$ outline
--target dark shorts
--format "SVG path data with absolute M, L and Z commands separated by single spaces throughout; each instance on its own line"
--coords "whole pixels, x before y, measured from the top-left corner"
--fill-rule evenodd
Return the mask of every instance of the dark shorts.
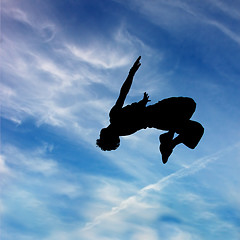
M 153 105 L 146 107 L 146 123 L 148 127 L 151 127 L 163 130 L 167 130 L 176 129 L 182 126 L 186 121 L 190 119 L 194 112 L 196 108 L 196 104 L 194 100 L 192 98 L 184 97 L 172 97 L 170 98 L 164 99 Z

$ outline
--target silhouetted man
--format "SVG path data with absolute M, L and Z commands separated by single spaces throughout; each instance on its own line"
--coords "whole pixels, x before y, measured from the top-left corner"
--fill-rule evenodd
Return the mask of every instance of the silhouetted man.
M 140 65 L 140 56 L 136 61 L 130 70 L 127 78 L 121 88 L 119 97 L 109 113 L 110 119 L 110 124 L 107 128 L 103 128 L 100 133 L 100 139 L 97 139 L 96 144 L 104 151 L 109 151 L 117 149 L 120 144 L 120 140 L 119 136 L 123 136 L 130 135 L 142 129 L 151 128 L 169 131 L 160 135 L 160 151 L 162 155 L 162 160 L 165 165 L 175 146 L 181 143 L 185 144 L 189 148 L 194 149 L 197 145 L 203 135 L 204 129 L 200 123 L 190 120 L 190 119 L 196 108 L 196 104 L 193 99 L 186 97 L 173 97 L 165 99 L 153 105 L 145 106 L 150 101 L 147 93 L 145 92 L 142 100 L 136 103 L 123 107 L 124 102 L 132 84 L 133 78 Z M 174 138 L 174 133 L 178 133 L 178 136 Z

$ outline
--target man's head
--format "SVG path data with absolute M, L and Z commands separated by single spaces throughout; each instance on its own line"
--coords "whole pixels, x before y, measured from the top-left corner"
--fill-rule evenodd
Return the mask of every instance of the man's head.
M 120 144 L 120 140 L 119 136 L 115 135 L 114 134 L 111 129 L 107 128 L 103 128 L 100 133 L 100 138 L 96 140 L 96 142 L 97 146 L 101 148 L 101 150 L 106 151 L 116 150 L 119 146 Z

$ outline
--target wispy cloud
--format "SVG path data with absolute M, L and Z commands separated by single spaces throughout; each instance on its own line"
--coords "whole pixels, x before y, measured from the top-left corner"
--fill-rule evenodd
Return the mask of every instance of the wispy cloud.
M 208 19 L 210 20 L 207 20 L 207 23 L 217 28 L 223 33 L 231 39 L 237 43 L 240 44 L 240 34 L 233 31 L 228 27 L 221 23 L 213 20 Z
M 76 174 L 70 173 L 65 167 L 58 163 L 57 159 L 53 159 L 48 157 L 52 149 L 51 145 L 46 144 L 32 150 L 23 150 L 11 145 L 3 145 L 1 160 L 1 207 L 1 215 L 2 223 L 6 225 L 7 223 L 7 219 L 18 223 L 27 228 L 31 228 L 35 234 L 42 232 L 48 233 L 52 227 L 62 225 L 65 221 L 63 218 L 61 221 L 61 214 L 53 209 L 59 209 L 59 211 L 63 211 L 67 204 L 71 205 L 70 202 L 72 202 L 72 207 L 68 207 L 69 211 L 75 206 L 75 202 L 83 193 L 81 182 L 75 182 Z M 21 236 L 22 230 L 16 227 L 9 234 L 14 238 Z M 23 235 L 28 238 L 29 233 L 25 232 Z
M 4 145 L 4 149 L 3 151 L 4 155 L 4 159 L 7 158 L 7 162 L 15 168 L 20 169 L 23 171 L 26 171 L 40 173 L 44 175 L 50 175 L 55 174 L 58 170 L 58 166 L 57 162 L 51 159 L 46 159 L 40 156 L 44 154 L 45 148 L 41 149 L 37 149 L 33 152 L 31 154 L 27 154 L 18 150 L 17 148 L 10 145 Z M 6 165 L 5 168 L 6 170 Z
M 4 176 L 5 175 L 9 175 L 11 173 L 9 167 L 6 165 L 5 158 L 4 156 L 0 155 L 0 173 Z
M 36 13 L 36 6 L 32 5 L 32 8 L 29 7 L 27 3 L 18 4 L 20 2 L 13 0 L 9 1 L 2 1 L 2 10 L 1 8 L 3 18 L 3 22 L 4 24 L 6 18 L 14 20 L 18 22 L 31 28 L 38 37 L 44 42 L 49 42 L 54 39 L 55 36 L 57 32 L 57 26 L 48 18 L 46 13 L 41 15 L 37 14 Z M 38 5 L 39 9 L 41 9 L 43 5 L 39 4 Z
M 236 22 L 235 23 L 236 27 L 239 23 L 240 17 L 235 8 L 231 5 L 227 5 L 223 2 L 218 0 L 212 1 L 210 5 L 208 1 L 202 1 L 201 4 L 191 2 L 187 1 L 176 1 L 172 2 L 160 1 L 148 1 L 147 3 L 143 1 L 136 1 L 132 0 L 130 6 L 130 7 L 136 11 L 140 12 L 147 17 L 147 19 L 160 26 L 172 32 L 177 32 L 177 34 L 187 34 L 185 33 L 193 28 L 189 27 L 194 24 L 199 23 L 208 24 L 220 30 L 223 34 L 227 36 L 231 39 L 239 44 L 240 43 L 239 38 L 240 38 L 239 33 L 231 29 L 234 24 L 227 24 L 227 21 L 222 21 L 215 12 L 217 12 L 225 17 L 230 18 L 234 17 Z M 182 33 L 179 32 L 179 29 L 182 29 Z M 228 22 L 233 23 L 232 20 Z
M 91 43 L 91 47 L 82 49 L 72 45 L 67 46 L 67 47 L 72 54 L 76 57 L 83 61 L 93 65 L 99 66 L 105 68 L 110 68 L 124 66 L 128 63 L 129 63 L 129 59 L 130 57 L 125 55 L 123 58 L 119 55 L 120 56 L 114 55 L 118 52 L 114 51 L 114 47 L 107 49 L 106 47 L 100 46 L 96 46 L 94 47 Z
M 226 13 L 229 17 L 232 17 L 238 20 L 240 20 L 240 14 L 238 10 L 236 9 L 239 9 L 232 4 L 228 4 L 224 1 L 220 0 L 215 0 L 213 1 L 212 1 L 214 5 L 222 11 Z M 235 4 L 238 4 L 236 1 Z
M 65 167 L 56 160 L 48 157 L 53 148 L 53 146 L 47 144 L 36 149 L 30 150 L 22 150 L 16 147 L 9 145 L 4 145 L 1 160 L 1 174 L 5 175 L 4 186 L 1 197 L 1 206 L 2 220 L 5 224 L 5 219 L 9 218 L 16 222 L 21 222 L 24 227 L 32 229 L 32 233 L 36 234 L 43 231 L 52 239 L 57 235 L 56 227 L 66 229 L 61 238 L 66 239 L 74 235 L 79 236 L 78 231 L 71 233 L 71 228 L 75 228 L 80 224 L 82 225 L 84 220 L 90 218 L 99 211 L 99 213 L 111 205 L 117 204 L 125 197 L 136 190 L 135 186 L 124 181 L 100 176 L 93 176 L 79 173 L 78 171 L 73 171 Z M 21 239 L 21 229 L 15 229 L 9 234 L 13 237 L 17 236 Z M 61 213 L 66 207 L 73 217 L 62 216 Z M 28 237 L 28 233 L 23 233 L 22 238 Z M 24 222 L 22 218 L 24 211 Z M 87 198 L 87 201 L 80 200 Z M 13 211 L 18 214 L 13 214 Z M 54 236 L 49 233 L 52 232 Z
M 93 202 L 88 204 L 88 208 L 84 209 L 82 213 L 89 219 L 94 219 L 86 223 L 83 228 L 79 226 L 63 231 L 59 230 L 53 231 L 47 239 L 52 240 L 58 239 L 83 238 L 87 240 L 97 239 L 113 239 L 116 235 L 120 237 L 135 240 L 148 235 L 149 239 L 158 239 L 162 238 L 175 239 L 201 239 L 210 228 L 219 233 L 218 236 L 225 236 L 229 231 L 233 231 L 231 236 L 236 236 L 236 228 L 220 216 L 218 211 L 221 207 L 225 199 L 221 199 L 217 202 L 208 202 L 208 199 L 201 195 L 191 189 L 184 188 L 182 179 L 192 179 L 194 182 L 194 175 L 200 171 L 208 168 L 230 152 L 235 151 L 238 145 L 227 148 L 222 151 L 207 157 L 199 159 L 192 164 L 164 177 L 154 184 L 150 184 L 138 190 L 133 183 L 122 183 L 117 180 L 102 178 L 99 180 L 106 184 L 92 187 L 92 193 L 95 197 Z M 125 189 L 127 195 L 131 193 L 129 186 L 134 186 L 131 191 L 135 193 L 124 199 L 123 189 Z M 201 224 L 202 220 L 209 224 L 209 228 Z M 193 225 L 199 223 L 200 228 L 196 229 Z M 182 209 L 178 207 L 179 202 L 182 206 Z M 225 231 L 220 230 L 224 226 Z M 94 176 L 93 183 L 96 180 Z
M 123 22 L 118 28 L 114 29 L 112 33 L 108 39 L 90 39 L 90 42 L 84 46 L 77 46 L 70 43 L 66 43 L 66 47 L 70 52 L 74 56 L 79 60 L 100 68 L 110 69 L 130 65 L 135 59 L 139 54 L 139 52 L 144 52 L 144 56 L 154 52 L 150 47 L 146 45 L 139 39 L 130 34 L 127 30 L 127 26 Z
M 229 153 L 238 149 L 239 144 L 237 144 L 217 153 L 207 157 L 196 160 L 194 163 L 175 172 L 165 177 L 164 177 L 154 184 L 148 185 L 139 190 L 133 195 L 124 200 L 110 210 L 94 218 L 93 221 L 87 223 L 81 231 L 87 237 L 89 232 L 94 233 L 101 236 L 104 231 L 106 223 L 118 221 L 124 222 L 129 221 L 130 216 L 134 215 L 135 223 L 138 224 L 138 219 L 142 219 L 142 216 L 150 224 L 157 216 L 166 214 L 174 216 L 176 213 L 173 212 L 175 208 L 170 209 L 162 204 L 168 204 L 163 202 L 163 197 L 166 193 L 163 189 L 170 188 L 179 182 L 183 178 L 189 178 L 190 176 L 195 174 L 219 159 Z M 218 212 L 211 210 L 219 205 L 216 203 L 213 205 L 204 201 L 202 197 L 197 196 L 190 192 L 189 194 L 185 190 L 181 189 L 181 193 L 180 195 L 176 193 L 179 198 L 181 194 L 186 199 L 182 199 L 183 204 L 185 202 L 192 204 L 197 202 L 196 210 L 199 215 L 195 218 L 204 219 L 211 222 L 213 219 L 220 224 L 224 224 L 225 220 L 219 218 Z M 185 228 L 184 223 L 183 226 L 180 222 L 176 221 L 176 225 L 171 227 L 171 233 L 167 231 L 167 224 L 165 227 L 165 232 L 169 239 L 199 239 L 201 235 L 199 228 L 199 232 L 190 231 L 189 228 Z M 148 228 L 152 233 L 153 239 L 158 239 L 159 234 L 160 233 L 153 228 Z M 126 230 L 124 224 L 117 223 L 119 231 L 125 232 Z M 235 229 L 231 224 L 226 228 Z M 182 219 L 187 219 L 187 216 L 182 216 Z M 156 201 L 156 193 L 158 197 L 159 201 Z M 133 229 L 135 228 L 134 224 L 130 227 Z M 150 219 L 147 218 L 149 212 Z M 169 219 L 174 219 L 174 217 L 169 217 Z M 183 227 L 178 227 L 179 223 Z M 237 233 L 233 230 L 233 235 Z M 135 229 L 140 233 L 142 231 Z M 163 221 L 163 225 L 167 223 Z M 89 239 L 93 239 L 90 236 Z M 168 196 L 169 201 L 171 201 Z
M 125 209 L 133 206 L 138 203 L 142 201 L 145 196 L 151 191 L 155 191 L 159 192 L 164 188 L 170 184 L 174 182 L 179 178 L 184 178 L 182 177 L 188 176 L 195 173 L 196 171 L 200 171 L 201 169 L 205 168 L 208 163 L 217 159 L 217 155 L 212 157 L 208 157 L 195 161 L 193 164 L 186 168 L 183 168 L 163 178 L 157 182 L 158 183 L 148 185 L 141 189 L 134 195 L 128 198 L 120 203 L 119 206 L 112 208 L 112 210 L 111 211 L 99 216 L 95 218 L 93 222 L 87 223 L 85 229 L 84 227 L 83 231 L 89 230 L 106 219 L 116 214 Z
M 12 7 L 14 6 L 9 6 L 7 5 L 7 1 L 3 1 L 3 4 L 2 13 L 5 14 L 10 18 L 12 18 L 20 22 L 28 25 L 32 27 L 34 26 L 29 18 L 29 17 L 26 12 L 25 12 L 18 8 Z

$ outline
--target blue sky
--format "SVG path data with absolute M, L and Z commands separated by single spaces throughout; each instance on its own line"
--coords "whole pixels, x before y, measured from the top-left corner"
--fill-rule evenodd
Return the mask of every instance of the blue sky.
M 131 0 L 127 1 L 113 0 L 82 0 L 57 1 L 3 0 L 1 12 L 2 25 L 1 44 L 1 156 L 0 160 L 1 188 L 0 208 L 1 220 L 1 239 L 6 240 L 96 240 L 162 240 L 214 240 L 229 239 L 236 240 L 240 238 L 240 195 L 239 191 L 240 149 L 239 105 L 240 73 L 240 25 L 239 1 L 207 0 L 195 1 Z M 141 66 L 135 77 L 131 90 L 125 104 L 140 100 L 146 90 L 152 103 L 171 96 L 186 96 L 194 98 L 198 105 L 193 119 L 201 122 L 205 129 L 205 134 L 195 150 L 190 150 L 182 144 L 177 147 L 166 165 L 161 164 L 158 137 L 162 132 L 154 129 L 146 129 L 128 137 L 122 137 L 120 149 L 110 152 L 103 152 L 95 145 L 100 129 L 108 125 L 108 112 L 115 102 L 122 84 L 135 59 L 142 55 Z

